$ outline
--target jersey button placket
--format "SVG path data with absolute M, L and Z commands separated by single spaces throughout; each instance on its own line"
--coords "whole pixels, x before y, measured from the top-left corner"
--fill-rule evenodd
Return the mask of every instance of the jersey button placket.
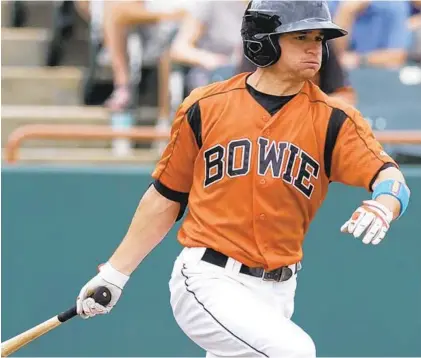
M 271 118 L 269 115 L 265 115 L 261 117 L 263 122 L 265 123 L 263 130 L 263 135 L 265 136 L 269 136 L 270 132 L 269 128 L 270 126 L 269 122 Z

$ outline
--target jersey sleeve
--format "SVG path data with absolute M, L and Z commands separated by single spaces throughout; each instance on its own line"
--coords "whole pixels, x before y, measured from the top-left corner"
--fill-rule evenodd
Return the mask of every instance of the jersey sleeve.
M 193 180 L 194 164 L 199 151 L 197 140 L 200 133 L 200 112 L 198 109 L 198 104 L 195 104 L 187 110 L 184 105 L 180 106 L 176 114 L 171 131 L 171 138 L 153 172 L 151 176 L 163 186 L 171 191 L 181 193 L 189 193 Z
M 388 167 L 398 167 L 395 161 L 386 153 L 381 145 L 375 138 L 370 126 L 367 121 L 363 118 L 359 112 L 355 112 L 352 118 L 348 117 L 344 122 L 340 130 L 335 147 L 333 151 L 331 174 L 330 180 L 353 186 L 362 187 L 372 192 L 372 185 L 380 171 Z

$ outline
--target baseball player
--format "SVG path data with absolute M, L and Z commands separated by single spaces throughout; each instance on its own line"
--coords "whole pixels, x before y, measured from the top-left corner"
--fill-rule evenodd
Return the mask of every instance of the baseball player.
M 383 240 L 392 221 L 402 216 L 408 205 L 410 192 L 396 163 L 385 153 L 360 113 L 354 108 L 338 99 L 330 98 L 310 81 L 328 58 L 326 41 L 346 35 L 346 31 L 332 23 L 326 1 L 278 1 L 252 0 L 245 11 L 241 31 L 245 56 L 258 67 L 256 71 L 237 75 L 228 80 L 193 90 L 180 106 L 173 124 L 170 142 L 152 174 L 154 180 L 142 198 L 126 235 L 117 249 L 96 275 L 81 290 L 77 299 L 77 312 L 85 318 L 109 312 L 117 302 L 131 274 L 168 232 L 176 221 L 181 219 L 187 206 L 188 210 L 178 234 L 178 240 L 184 248 L 176 259 L 169 284 L 174 317 L 181 329 L 211 357 L 316 357 L 315 343 L 306 332 L 291 320 L 298 274 L 301 268 L 303 240 L 310 224 L 326 196 L 330 181 L 366 188 L 370 194 L 339 230 L 368 244 L 377 245 Z M 89 292 L 100 285 L 106 285 L 113 293 L 109 306 L 101 306 L 88 297 Z

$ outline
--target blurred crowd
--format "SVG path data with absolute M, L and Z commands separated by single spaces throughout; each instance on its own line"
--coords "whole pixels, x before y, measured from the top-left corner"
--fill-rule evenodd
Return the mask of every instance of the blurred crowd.
M 242 17 L 247 1 L 202 1 L 184 0 L 160 1 L 139 1 L 105 1 L 103 11 L 103 24 L 104 48 L 110 59 L 113 72 L 114 91 L 105 104 L 112 109 L 124 108 L 130 101 L 130 74 L 127 56 L 127 35 L 130 28 L 139 27 L 147 31 L 149 43 L 162 44 L 154 54 L 158 62 L 164 54 L 168 54 L 171 64 L 178 64 L 188 69 L 185 77 L 187 93 L 193 88 L 226 78 L 236 73 L 253 70 L 253 66 L 247 62 L 242 53 L 240 30 Z M 331 57 L 329 61 L 315 80 L 326 93 L 343 98 L 351 103 L 355 103 L 355 97 L 347 76 L 348 70 L 366 66 L 386 68 L 396 68 L 410 62 L 421 62 L 421 1 L 368 1 L 344 1 L 330 0 L 329 4 L 334 22 L 350 31 L 349 35 L 331 42 L 329 48 Z M 90 21 L 91 13 L 88 1 L 76 1 L 78 12 L 86 21 Z

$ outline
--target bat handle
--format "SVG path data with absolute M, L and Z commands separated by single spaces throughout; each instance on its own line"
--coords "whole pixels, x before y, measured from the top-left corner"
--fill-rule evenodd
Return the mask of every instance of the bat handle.
M 62 323 L 63 323 L 72 318 L 76 316 L 77 316 L 77 310 L 76 306 L 73 307 L 61 313 L 57 316 L 57 319 Z
M 110 290 L 106 287 L 104 286 L 100 286 L 92 292 L 92 293 L 88 296 L 93 298 L 96 302 L 104 306 L 108 305 L 111 300 L 111 294 Z M 77 310 L 76 306 L 73 307 L 61 313 L 57 316 L 57 319 L 62 323 L 63 323 L 72 318 L 76 316 L 77 316 Z

